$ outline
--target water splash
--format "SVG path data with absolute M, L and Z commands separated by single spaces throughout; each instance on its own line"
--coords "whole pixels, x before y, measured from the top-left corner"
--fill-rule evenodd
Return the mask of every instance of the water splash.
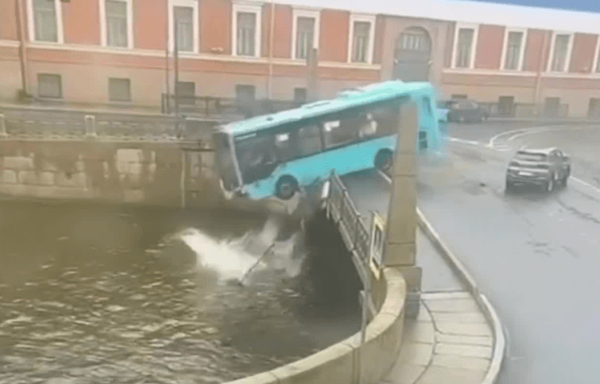
M 242 281 L 250 271 L 250 273 L 268 268 L 279 271 L 283 271 L 288 277 L 295 277 L 300 274 L 304 255 L 297 247 L 302 238 L 301 233 L 296 233 L 284 241 L 276 241 L 280 230 L 279 222 L 274 218 L 269 218 L 265 223 L 261 231 L 248 232 L 243 237 L 226 240 L 216 239 L 197 229 L 191 228 L 180 233 L 179 238 L 197 254 L 197 267 L 209 269 L 215 271 L 221 280 L 235 280 Z
M 216 272 L 224 279 L 240 279 L 245 273 L 250 268 L 256 263 L 256 258 L 250 254 L 231 246 L 227 241 L 221 241 L 217 240 L 197 229 L 192 228 L 184 231 L 180 234 L 180 238 L 196 253 L 198 267 L 210 269 Z

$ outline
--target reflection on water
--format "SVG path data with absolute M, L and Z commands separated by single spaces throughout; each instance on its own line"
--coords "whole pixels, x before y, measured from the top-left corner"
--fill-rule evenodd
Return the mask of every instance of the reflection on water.
M 262 223 L 250 218 L 159 210 L 123 210 L 107 207 L 66 207 L 2 203 L 0 207 L 0 368 L 0 383 L 217 383 L 266 370 L 309 354 L 346 336 L 358 328 L 358 311 L 353 307 L 324 301 L 318 291 L 322 279 L 308 261 L 300 271 L 300 258 L 290 251 L 293 241 L 279 243 L 276 250 L 244 279 L 244 285 L 227 283 L 228 279 L 240 279 L 257 260 L 268 243 L 277 236 L 269 222 L 260 232 Z M 242 236 L 252 228 L 260 229 L 253 235 Z

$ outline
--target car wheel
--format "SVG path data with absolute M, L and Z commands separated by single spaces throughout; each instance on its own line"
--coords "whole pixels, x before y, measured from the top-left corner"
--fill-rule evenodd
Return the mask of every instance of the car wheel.
M 298 183 L 296 179 L 291 176 L 282 176 L 278 181 L 276 185 L 276 196 L 283 200 L 288 200 L 292 198 L 298 189 Z
M 512 193 L 514 190 L 515 186 L 511 182 L 507 180 L 506 183 L 505 189 L 505 193 Z
M 562 184 L 565 188 L 567 185 L 569 176 L 568 174 L 564 176 L 562 180 Z
M 382 171 L 386 171 L 390 169 L 392 166 L 393 161 L 393 157 L 391 151 L 387 150 L 382 150 L 377 153 L 377 154 L 375 158 L 374 164 L 377 169 Z
M 462 115 L 458 117 L 458 122 L 463 123 L 465 122 L 465 117 Z

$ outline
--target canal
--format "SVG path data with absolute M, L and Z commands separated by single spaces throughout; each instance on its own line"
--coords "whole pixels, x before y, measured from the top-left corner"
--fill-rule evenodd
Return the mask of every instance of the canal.
M 229 212 L 191 211 L 94 205 L 49 205 L 3 201 L 0 211 L 0 384 L 157 383 L 219 383 L 267 370 L 303 357 L 345 338 L 359 329 L 360 315 L 357 300 L 360 284 L 341 242 L 319 228 L 295 235 L 300 241 L 286 240 L 290 233 L 278 233 L 276 225 L 265 217 Z M 260 256 L 256 242 L 278 239 L 278 251 L 247 273 Z

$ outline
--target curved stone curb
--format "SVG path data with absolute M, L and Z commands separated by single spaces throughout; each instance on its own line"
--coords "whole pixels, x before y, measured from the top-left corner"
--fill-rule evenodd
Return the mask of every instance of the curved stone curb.
M 396 362 L 401 347 L 404 323 L 404 318 L 406 298 L 406 283 L 401 272 L 394 268 L 385 268 L 382 272 L 381 286 L 379 287 L 385 295 L 378 312 L 367 326 L 365 343 L 362 347 L 360 342 L 361 336 L 360 332 L 327 348 L 307 357 L 272 370 L 230 382 L 225 384 L 288 384 L 375 383 L 379 382 L 386 375 Z
M 494 337 L 494 347 L 489 369 L 481 384 L 494 384 L 499 374 L 504 357 L 505 345 L 505 339 L 501 322 L 495 310 L 485 295 L 480 293 L 477 284 L 466 268 L 458 258 L 448 249 L 432 226 L 419 209 L 417 207 L 417 218 L 419 227 L 422 229 L 426 236 L 464 282 L 485 315 L 488 322 L 493 329 Z

